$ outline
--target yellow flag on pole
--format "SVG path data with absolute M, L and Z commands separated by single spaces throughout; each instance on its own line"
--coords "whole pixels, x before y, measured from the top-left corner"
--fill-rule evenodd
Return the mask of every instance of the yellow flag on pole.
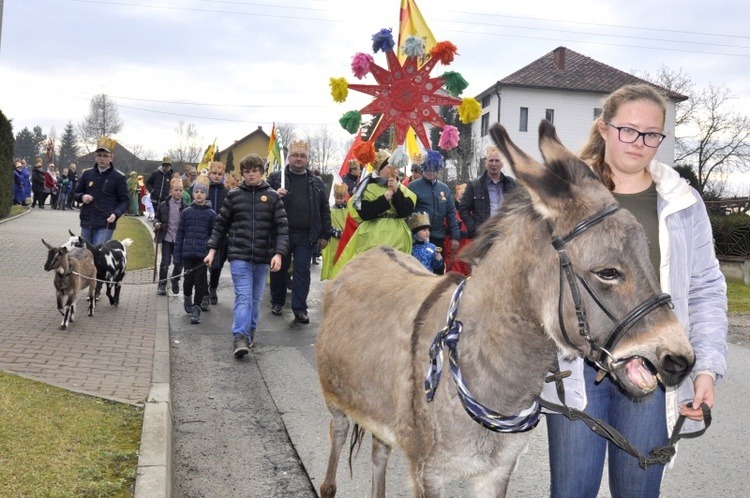
M 401 0 L 400 17 L 397 53 L 399 61 L 403 64 L 407 56 L 403 53 L 402 48 L 404 41 L 408 36 L 419 36 L 425 39 L 425 50 L 427 54 L 437 43 L 436 39 L 427 25 L 419 9 L 416 4 L 415 0 Z
M 203 169 L 208 169 L 210 162 L 214 161 L 215 147 L 215 139 L 212 144 L 208 146 L 199 165 L 196 168 L 199 174 Z
M 280 137 L 277 132 L 274 121 L 272 128 L 267 155 L 266 176 L 274 171 L 283 169 L 284 164 L 283 151 Z

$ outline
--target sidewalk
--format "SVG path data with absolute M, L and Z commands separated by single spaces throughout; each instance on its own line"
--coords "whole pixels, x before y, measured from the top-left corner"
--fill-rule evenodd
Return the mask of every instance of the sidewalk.
M 150 269 L 128 272 L 123 282 L 119 307 L 110 306 L 104 290 L 93 317 L 87 317 L 85 297 L 79 297 L 75 322 L 65 331 L 59 330 L 61 318 L 56 306 L 52 272 L 43 271 L 48 252 L 41 239 L 53 245 L 61 244 L 69 239 L 68 230 L 80 233 L 79 212 L 46 209 L 34 209 L 18 217 L 0 222 L 0 287 L 6 291 L 0 312 L 0 370 L 79 393 L 144 407 L 144 422 L 138 473 L 139 487 L 142 474 L 153 477 L 153 471 L 157 469 L 159 476 L 143 496 L 155 497 L 166 496 L 170 489 L 171 433 L 164 433 L 169 416 L 168 306 L 167 299 L 157 299 Z

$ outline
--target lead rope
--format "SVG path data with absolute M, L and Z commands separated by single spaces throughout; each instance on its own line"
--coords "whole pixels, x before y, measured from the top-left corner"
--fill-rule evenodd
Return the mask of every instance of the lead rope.
M 443 364 L 443 348 L 448 347 L 451 370 L 459 398 L 464 408 L 474 421 L 495 432 L 507 433 L 528 431 L 538 424 L 541 414 L 540 404 L 535 400 L 530 407 L 515 415 L 511 416 L 502 415 L 488 408 L 475 400 L 465 383 L 460 370 L 457 346 L 462 330 L 462 322 L 456 319 L 460 298 L 467 279 L 463 279 L 457 287 L 452 296 L 446 319 L 446 326 L 438 332 L 429 350 L 430 363 L 425 380 L 425 393 L 428 402 L 432 402 L 440 380 Z

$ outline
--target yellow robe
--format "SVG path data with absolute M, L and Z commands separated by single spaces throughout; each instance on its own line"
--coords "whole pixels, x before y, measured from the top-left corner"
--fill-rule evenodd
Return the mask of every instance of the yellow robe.
M 327 246 L 322 251 L 322 261 L 321 280 L 326 280 L 332 278 L 334 262 L 334 258 L 338 248 L 339 242 L 339 238 L 331 237 Z M 347 211 L 346 208 L 331 208 L 331 223 L 333 228 L 344 231 Z

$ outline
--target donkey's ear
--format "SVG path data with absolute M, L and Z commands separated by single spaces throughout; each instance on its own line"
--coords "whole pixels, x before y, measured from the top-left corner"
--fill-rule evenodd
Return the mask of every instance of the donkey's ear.
M 547 167 L 551 173 L 563 179 L 570 184 L 578 185 L 587 179 L 596 179 L 596 176 L 589 166 L 585 164 L 582 160 L 563 146 L 556 132 L 554 125 L 546 120 L 542 120 L 539 127 L 539 148 Z
M 525 186 L 530 195 L 534 209 L 546 219 L 555 217 L 565 205 L 559 201 L 570 197 L 570 186 L 567 181 L 551 172 L 547 167 L 528 155 L 513 143 L 504 127 L 497 122 L 490 130 L 490 135 L 507 162 L 510 166 L 519 182 Z

